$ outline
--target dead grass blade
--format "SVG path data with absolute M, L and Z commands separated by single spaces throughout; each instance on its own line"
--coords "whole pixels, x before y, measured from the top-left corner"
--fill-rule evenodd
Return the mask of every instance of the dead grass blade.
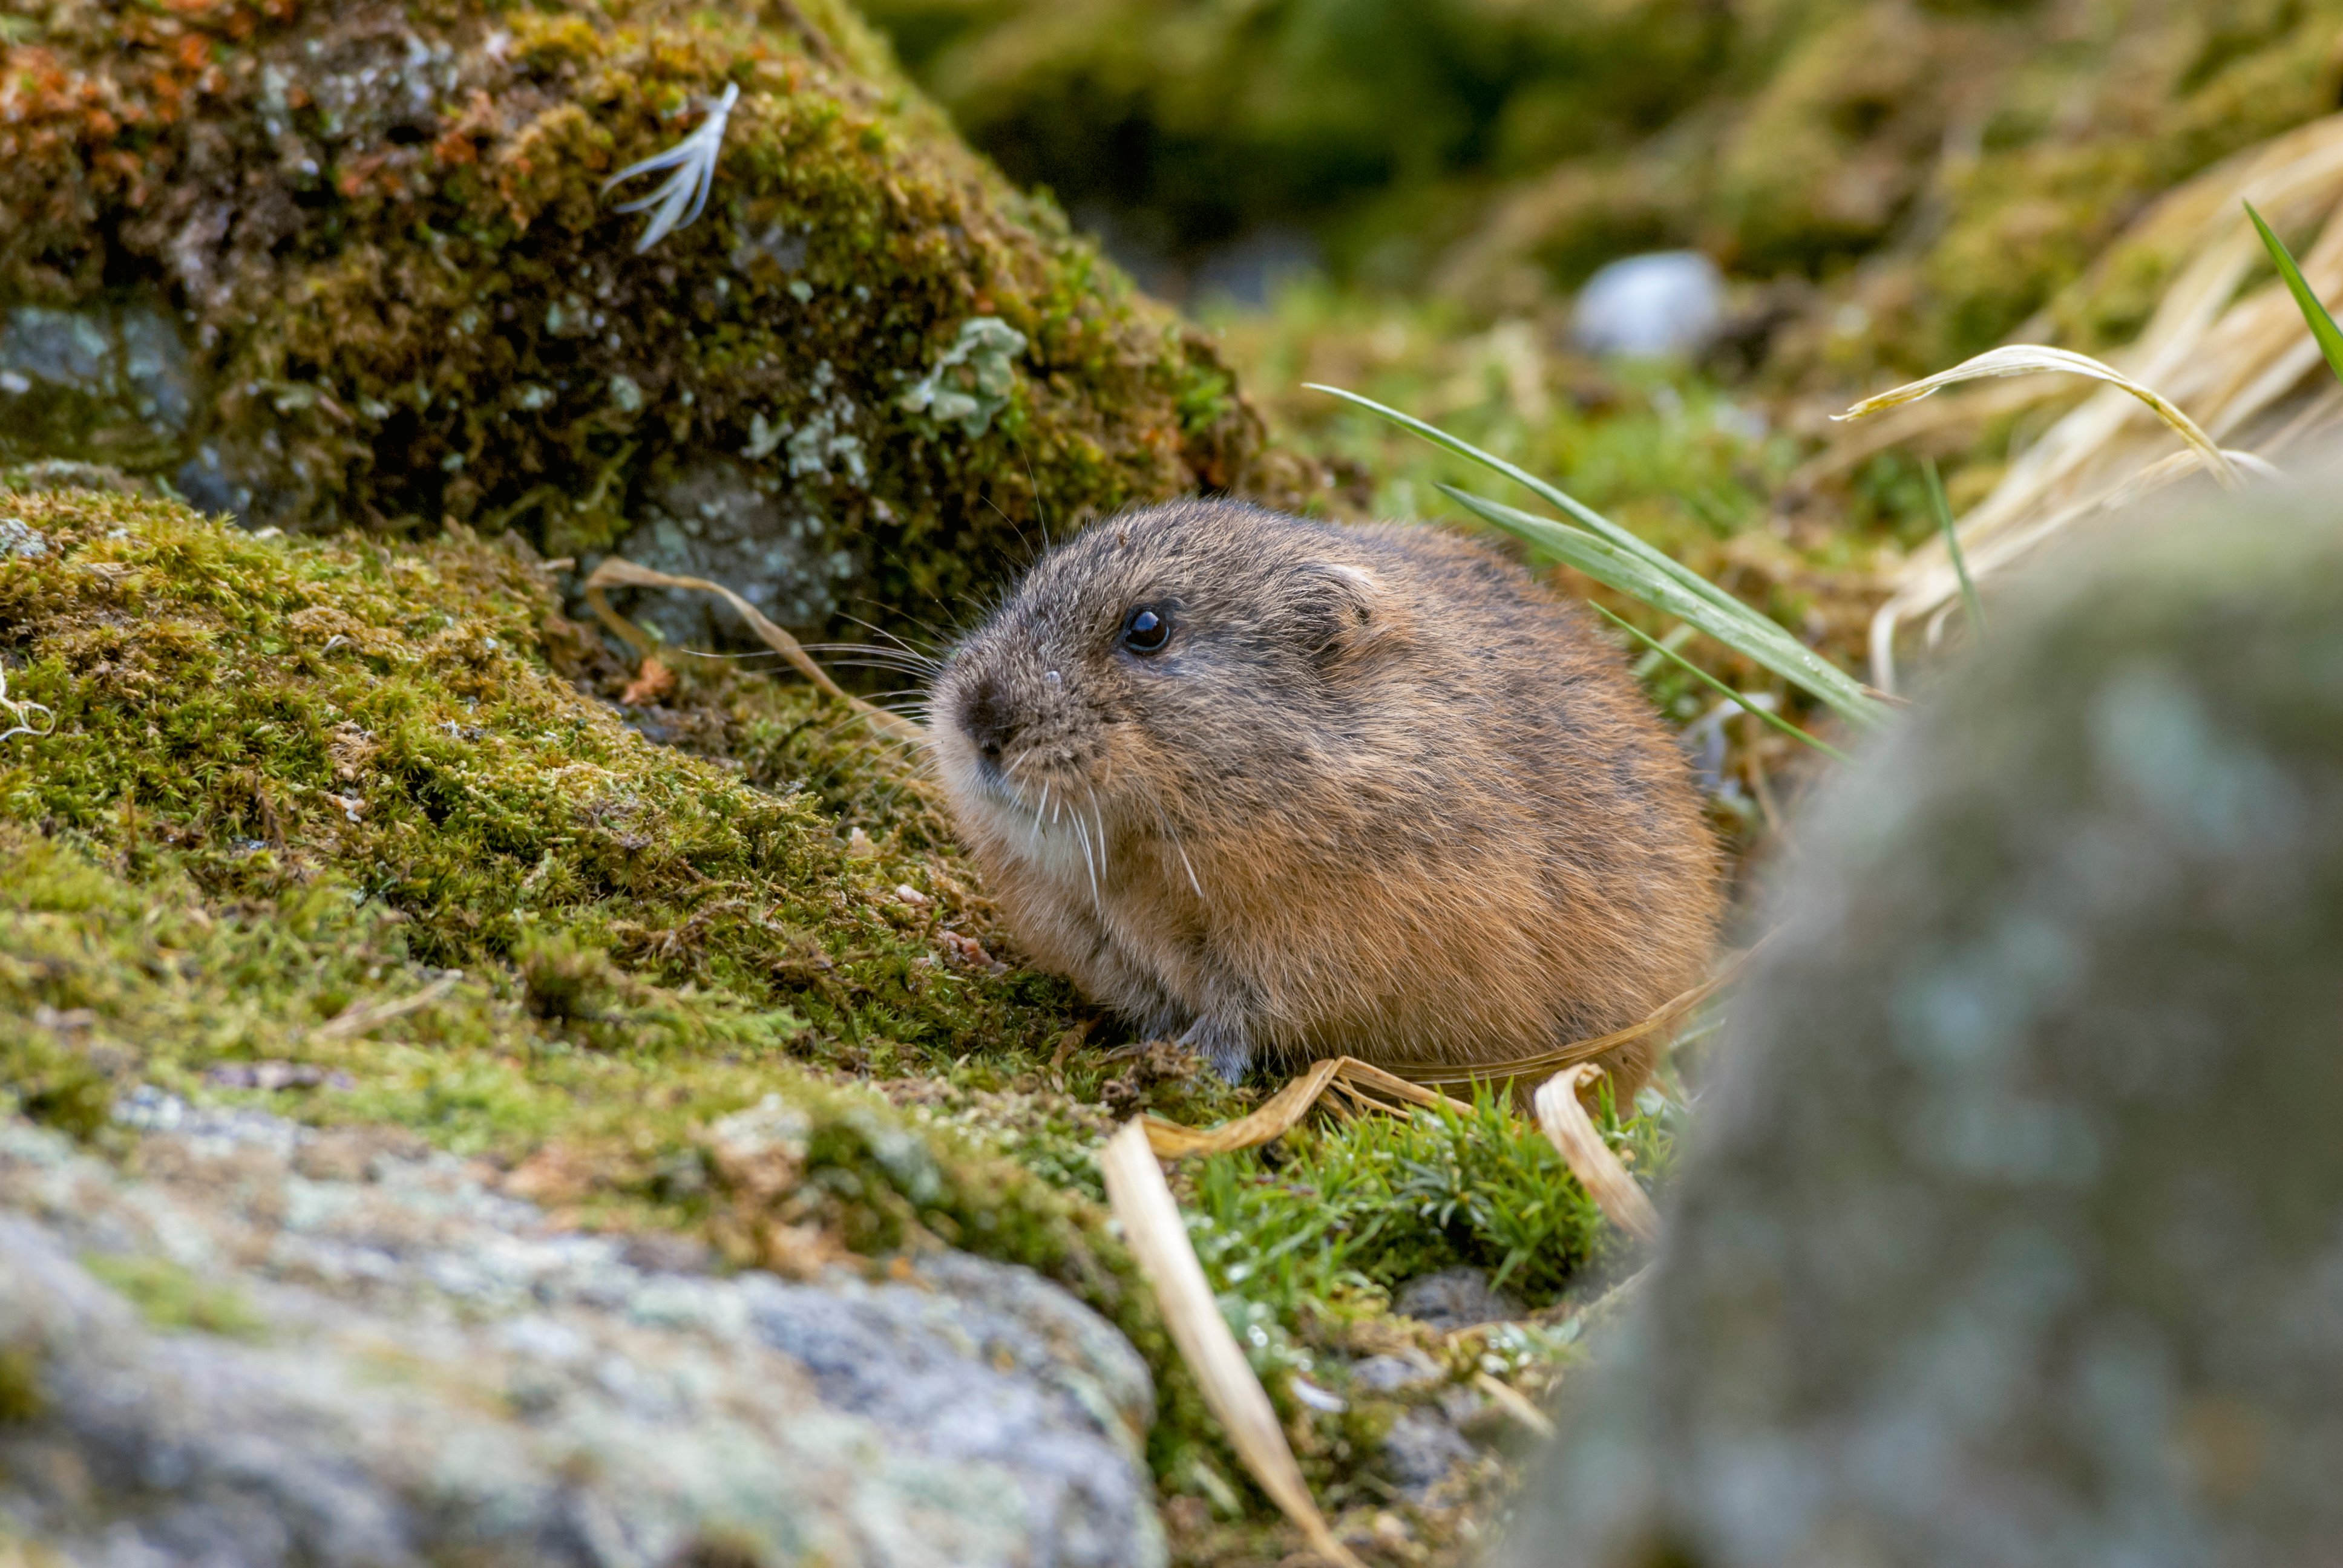
M 2181 437 L 2225 488 L 2238 489 L 2244 482 L 2224 451 L 2185 412 L 2157 390 L 2088 356 L 2039 345 L 2010 345 L 1975 357 L 1952 368 L 1862 400 L 1834 418 L 1847 422 L 1923 398 L 1944 387 L 1966 381 L 2055 372 L 2080 375 L 2117 387 L 2148 406 Z
M 677 588 L 717 594 L 740 614 L 759 637 L 819 689 L 848 705 L 883 733 L 915 741 L 923 739 L 924 731 L 920 725 L 843 691 L 810 657 L 792 635 L 771 621 L 732 590 L 709 579 L 664 574 L 614 556 L 604 560 L 583 584 L 587 598 L 600 620 L 648 658 L 654 645 L 608 604 L 605 590 L 613 586 Z
M 1210 1129 L 1192 1128 L 1150 1113 L 1141 1119 L 1154 1156 L 1169 1160 L 1232 1151 L 1272 1141 L 1294 1127 L 1322 1095 L 1347 1058 L 1323 1059 L 1281 1088 L 1270 1100 L 1245 1116 Z
M 1567 1044 L 1537 1055 L 1493 1064 L 1474 1065 L 1396 1063 L 1393 1070 L 1415 1084 L 1430 1086 L 1499 1083 L 1533 1077 L 1544 1077 L 1561 1069 L 1586 1061 L 1654 1033 L 1668 1030 L 1733 980 L 1755 947 L 1737 954 L 1707 980 L 1679 994 L 1637 1023 L 1610 1033 Z
M 1358 1560 L 1333 1534 L 1312 1496 L 1265 1392 L 1222 1318 L 1151 1147 L 1147 1129 L 1135 1120 L 1106 1142 L 1100 1158 L 1110 1202 L 1153 1289 L 1172 1338 L 1240 1458 L 1262 1489 L 1302 1532 L 1314 1553 L 1341 1568 L 1363 1568 Z
M 1359 1108 L 1389 1109 L 1393 1102 L 1433 1108 L 1470 1109 L 1440 1091 L 1441 1085 L 1503 1085 L 1551 1075 L 1671 1027 L 1733 980 L 1757 946 L 1735 954 L 1707 980 L 1679 994 L 1634 1025 L 1531 1057 L 1488 1065 L 1399 1063 L 1390 1070 L 1351 1057 L 1322 1059 L 1282 1087 L 1270 1100 L 1247 1115 L 1210 1129 L 1195 1129 L 1151 1113 L 1138 1119 L 1156 1156 L 1168 1160 L 1234 1151 L 1271 1142 L 1298 1126 L 1332 1089 Z
M 1539 1125 L 1579 1181 L 1613 1222 L 1646 1243 L 1657 1241 L 1661 1228 L 1656 1210 L 1601 1136 L 1578 1097 L 1579 1085 L 1601 1073 L 1590 1064 L 1581 1064 L 1556 1074 L 1537 1091 L 1533 1100 Z
M 1552 1419 L 1523 1392 L 1484 1371 L 1475 1373 L 1473 1382 L 1507 1414 L 1540 1439 L 1552 1439 L 1555 1434 L 1555 1425 Z
M 1341 1091 L 1350 1101 L 1363 1109 L 1390 1110 L 1393 1100 L 1430 1108 L 1444 1103 L 1462 1110 L 1468 1107 L 1355 1058 L 1322 1059 L 1282 1087 L 1269 1101 L 1247 1115 L 1210 1129 L 1194 1129 L 1150 1113 L 1139 1119 L 1154 1155 L 1168 1160 L 1234 1151 L 1271 1142 L 1300 1124 L 1331 1088 Z

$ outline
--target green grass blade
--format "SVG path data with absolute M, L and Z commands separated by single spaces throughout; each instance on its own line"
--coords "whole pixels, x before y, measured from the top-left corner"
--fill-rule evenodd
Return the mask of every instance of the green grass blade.
M 1325 392 L 1408 430 L 1433 444 L 1521 484 L 1615 548 L 1645 561 L 1654 570 L 1675 580 L 1683 588 L 1732 614 L 1747 608 L 1734 597 L 1546 480 L 1433 426 L 1354 393 L 1322 384 L 1305 384 L 1309 388 Z
M 1729 595 L 1723 607 L 1708 597 L 1689 592 L 1675 574 L 1657 571 L 1641 552 L 1627 552 L 1586 531 L 1496 503 L 1443 484 L 1438 487 L 1481 518 L 1560 559 L 1603 584 L 1686 622 L 1814 696 L 1858 727 L 1875 727 L 1886 718 L 1886 707 L 1864 690 L 1858 682 L 1800 643 L 1772 620 Z
M 1747 697 L 1708 674 L 1601 605 L 1589 606 L 1652 650 L 1680 666 L 1711 688 L 1785 734 L 1841 762 L 1849 760 L 1848 755 L 1752 701 Z
M 1985 634 L 1986 624 L 1980 598 L 1967 568 L 1947 498 L 1934 459 L 1924 459 L 1924 469 L 1934 509 L 1957 578 L 1973 634 L 1981 641 Z
M 2276 267 L 2287 286 L 2331 370 L 2343 380 L 2343 331 L 2313 292 L 2292 256 L 2249 201 L 2243 204 Z

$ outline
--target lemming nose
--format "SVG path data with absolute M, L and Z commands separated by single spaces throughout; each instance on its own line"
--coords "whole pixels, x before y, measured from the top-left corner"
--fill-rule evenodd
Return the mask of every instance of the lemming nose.
M 1009 708 L 998 686 L 990 679 L 980 679 L 965 690 L 959 704 L 957 717 L 960 729 L 985 758 L 997 762 L 1015 728 Z

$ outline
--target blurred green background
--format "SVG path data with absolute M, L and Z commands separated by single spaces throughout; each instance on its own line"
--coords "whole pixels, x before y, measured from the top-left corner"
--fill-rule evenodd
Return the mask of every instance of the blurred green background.
M 1906 369 L 1976 352 L 2047 306 L 2147 199 L 2220 157 L 2336 108 L 2343 5 L 2329 0 L 871 0 L 867 13 L 892 35 L 902 61 L 1014 180 L 1045 186 L 1164 293 L 1260 299 L 1261 264 L 1313 266 L 1343 285 L 1440 298 L 1482 315 L 1526 308 L 1621 254 L 1697 246 L 1736 278 L 1829 286 L 1865 267 L 1894 274 L 1864 290 L 1881 357 Z M 2137 325 L 2147 279 L 2062 326 L 2102 339 Z

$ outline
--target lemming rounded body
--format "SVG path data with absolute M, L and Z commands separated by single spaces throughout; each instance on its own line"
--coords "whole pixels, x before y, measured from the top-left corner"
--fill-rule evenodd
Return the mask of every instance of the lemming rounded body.
M 1230 502 L 1187 501 L 1097 522 L 1038 561 L 998 611 L 950 654 L 935 679 L 931 746 L 960 829 L 1023 947 L 1151 1038 L 1180 1039 L 1232 1080 L 1253 1066 L 1347 1053 L 1384 1065 L 1499 1063 L 1628 1026 L 1697 980 L 1712 944 L 1719 901 L 1716 855 L 1684 759 L 1613 650 L 1571 610 L 1495 553 L 1426 526 L 1328 526 Z M 1620 1076 L 1640 1080 L 1644 1060 L 1630 1047 Z

